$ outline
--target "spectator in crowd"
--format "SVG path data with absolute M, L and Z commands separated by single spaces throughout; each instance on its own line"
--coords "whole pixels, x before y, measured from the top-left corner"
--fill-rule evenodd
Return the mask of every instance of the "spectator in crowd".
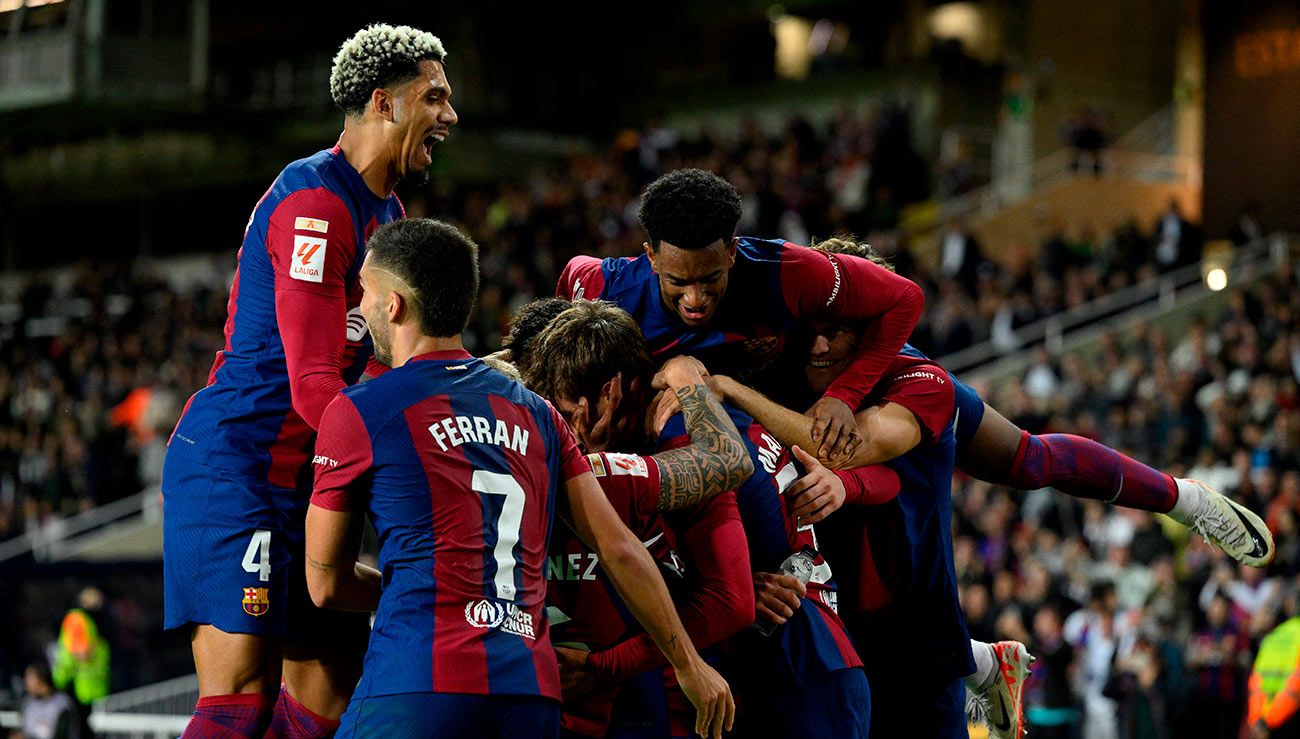
M 1158 268 L 1163 272 L 1198 262 L 1201 256 L 1202 243 L 1199 229 L 1183 217 L 1180 206 L 1176 198 L 1171 198 L 1168 208 L 1158 222 L 1155 247 L 1155 257 Z
M 940 239 L 940 255 L 939 259 L 940 275 L 944 278 L 954 281 L 965 291 L 968 296 L 974 298 L 979 272 L 985 262 L 977 240 L 969 231 L 956 221 L 950 221 Z
M 95 618 L 102 612 L 104 601 L 103 594 L 97 587 L 87 587 L 78 594 L 78 607 L 69 610 L 63 619 L 55 649 L 52 673 L 54 684 L 59 690 L 68 690 L 76 700 L 79 720 L 85 721 L 88 717 L 92 703 L 108 695 L 110 684 L 110 651 L 106 640 L 100 630 Z
M 1064 127 L 1063 138 L 1072 151 L 1071 170 L 1077 173 L 1083 168 L 1085 161 L 1089 165 L 1094 175 L 1099 176 L 1102 170 L 1102 159 L 1101 154 L 1108 142 L 1105 130 L 1105 116 L 1097 108 L 1085 107 L 1069 119 Z
M 1243 628 L 1233 622 L 1230 603 L 1222 593 L 1214 592 L 1205 611 L 1205 624 L 1196 634 L 1187 651 L 1187 666 L 1192 670 L 1192 691 L 1191 710 L 1187 725 L 1195 728 L 1207 739 L 1236 739 L 1244 707 L 1246 674 L 1250 655 L 1248 638 Z
M 1297 607 L 1297 592 L 1293 589 L 1286 598 L 1286 613 L 1288 618 L 1267 634 L 1260 645 L 1249 681 L 1248 711 L 1246 721 L 1250 739 L 1292 739 L 1300 736 L 1300 611 Z
M 21 729 L 10 734 L 10 739 L 81 739 L 90 735 L 83 733 L 75 705 L 68 694 L 55 689 L 49 668 L 42 662 L 35 662 L 27 667 L 24 674 L 24 688 L 26 693 L 21 710 Z
M 1260 219 L 1260 207 L 1258 202 L 1252 200 L 1243 207 L 1230 229 L 1229 236 L 1235 246 L 1240 247 L 1263 238 L 1265 232 Z

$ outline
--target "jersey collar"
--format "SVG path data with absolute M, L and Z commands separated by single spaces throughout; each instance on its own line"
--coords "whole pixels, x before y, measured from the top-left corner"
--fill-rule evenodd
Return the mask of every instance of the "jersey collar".
M 466 350 L 461 349 L 459 350 L 447 350 L 430 352 L 413 356 L 407 362 L 424 361 L 447 361 L 473 359 L 475 358 Z

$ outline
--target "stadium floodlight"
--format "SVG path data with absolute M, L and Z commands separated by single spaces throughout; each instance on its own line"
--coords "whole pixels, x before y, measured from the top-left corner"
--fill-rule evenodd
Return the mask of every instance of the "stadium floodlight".
M 1221 291 L 1227 286 L 1228 280 L 1228 275 L 1225 269 L 1221 267 L 1214 267 L 1208 271 L 1205 277 L 1205 281 L 1210 290 L 1215 291 Z

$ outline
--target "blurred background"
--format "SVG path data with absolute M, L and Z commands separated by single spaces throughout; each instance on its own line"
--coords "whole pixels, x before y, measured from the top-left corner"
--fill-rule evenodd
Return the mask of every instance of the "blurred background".
M 452 220 L 482 245 L 483 290 L 465 342 L 478 354 L 496 350 L 513 308 L 552 292 L 559 269 L 573 254 L 635 255 L 643 240 L 635 216 L 639 190 L 666 170 L 697 165 L 728 177 L 746 198 L 740 233 L 801 242 L 850 233 L 868 241 L 926 290 L 927 309 L 913 340 L 1027 430 L 1083 433 L 1170 473 L 1199 477 L 1266 515 L 1278 538 L 1278 561 L 1266 571 L 1244 570 L 1157 516 L 955 479 L 955 548 L 964 604 L 976 639 L 1022 639 L 1040 659 L 1027 694 L 1034 737 L 1237 737 L 1254 649 L 1271 628 L 1295 613 L 1300 556 L 1300 293 L 1294 259 L 1300 225 L 1300 11 L 1294 2 L 1008 0 L 567 4 L 371 2 L 364 5 L 187 0 L 0 0 L 0 603 L 0 726 L 15 727 L 29 663 L 112 654 L 82 690 L 100 731 L 174 737 L 197 694 L 186 635 L 162 633 L 160 475 L 165 441 L 186 398 L 204 383 L 220 336 L 236 251 L 252 207 L 285 164 L 333 144 L 343 124 L 326 85 L 334 50 L 370 21 L 413 24 L 443 38 L 460 124 L 436 152 L 430 185 L 398 188 L 409 214 Z

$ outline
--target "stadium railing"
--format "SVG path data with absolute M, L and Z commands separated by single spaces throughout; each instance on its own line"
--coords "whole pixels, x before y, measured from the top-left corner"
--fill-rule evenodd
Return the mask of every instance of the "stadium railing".
M 142 522 L 152 523 L 161 520 L 161 496 L 157 487 L 152 487 L 138 493 L 66 518 L 53 518 L 44 524 L 15 538 L 0 543 L 0 564 L 30 555 L 35 562 L 49 562 L 61 560 L 77 550 L 76 543 L 92 535 L 110 533 L 114 527 L 132 525 Z
M 1000 347 L 989 340 L 941 358 L 943 365 L 955 374 L 974 374 L 985 377 L 1001 377 L 1025 368 L 1033 356 L 1027 350 L 1044 345 L 1053 356 L 1081 345 L 1106 333 L 1188 309 L 1191 303 L 1215 293 L 1205 283 L 1205 275 L 1213 268 L 1223 269 L 1227 278 L 1226 288 L 1240 287 L 1265 275 L 1300 246 L 1300 237 L 1284 234 L 1273 234 L 1240 247 L 1227 254 L 1213 254 L 1198 262 L 1022 327 L 1013 332 L 1018 343 L 1015 348 Z
M 175 737 L 184 731 L 198 697 L 198 677 L 192 674 L 111 695 L 95 703 L 89 720 L 91 727 L 100 739 L 159 739 Z M 0 711 L 0 728 L 11 729 L 21 727 L 21 715 L 16 711 Z
M 1201 180 L 1200 164 L 1194 157 L 1173 154 L 1173 107 L 1166 107 L 1154 113 L 1103 150 L 1101 156 L 1107 174 L 1148 181 L 1184 183 L 1199 187 Z M 1024 183 L 1023 187 L 1007 187 L 1006 183 L 995 181 L 957 197 L 944 201 L 940 207 L 941 219 L 963 220 L 993 215 L 1001 209 L 1032 198 L 1053 185 L 1078 175 L 1073 166 L 1076 152 L 1068 147 L 1063 147 L 1029 164 L 1028 170 L 1009 173 L 1006 178 Z

